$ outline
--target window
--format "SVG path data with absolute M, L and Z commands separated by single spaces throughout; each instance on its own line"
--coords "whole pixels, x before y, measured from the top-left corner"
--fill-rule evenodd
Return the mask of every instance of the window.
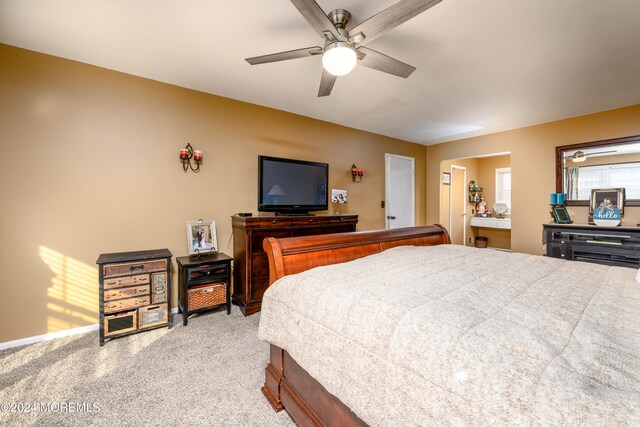
M 619 164 L 592 166 L 580 167 L 578 175 L 578 199 L 587 201 L 590 197 L 592 189 L 621 188 L 625 188 L 625 197 L 628 199 L 640 199 L 640 183 L 636 178 L 640 172 L 640 163 L 626 163 Z
M 507 168 L 496 168 L 496 202 L 506 203 L 508 207 L 507 213 L 511 213 L 511 167 Z

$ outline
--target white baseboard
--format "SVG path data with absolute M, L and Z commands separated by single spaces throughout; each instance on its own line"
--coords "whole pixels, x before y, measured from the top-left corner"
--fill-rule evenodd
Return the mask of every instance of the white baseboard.
M 87 332 L 94 330 L 98 330 L 99 326 L 98 324 L 94 324 L 85 326 L 51 333 L 34 336 L 16 340 L 0 343 L 0 350 L 2 350 L 14 347 L 22 346 L 39 342 L 74 335 Z
M 92 324 L 86 326 L 50 333 L 34 336 L 6 342 L 0 343 L 0 350 L 27 345 L 35 343 L 79 334 L 99 329 L 99 324 Z M 178 314 L 178 308 L 176 307 L 171 310 L 171 314 Z

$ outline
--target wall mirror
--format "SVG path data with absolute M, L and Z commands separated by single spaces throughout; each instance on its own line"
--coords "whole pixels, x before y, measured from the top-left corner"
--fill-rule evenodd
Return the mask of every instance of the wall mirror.
M 601 188 L 625 188 L 626 194 L 625 206 L 640 206 L 640 135 L 636 136 L 562 146 L 556 147 L 556 193 L 567 193 L 567 205 L 574 206 L 588 206 L 591 190 Z

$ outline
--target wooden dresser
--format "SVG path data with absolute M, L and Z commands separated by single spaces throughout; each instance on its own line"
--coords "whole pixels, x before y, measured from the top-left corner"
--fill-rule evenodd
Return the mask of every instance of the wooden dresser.
M 170 274 L 172 253 L 166 249 L 144 251 L 101 254 L 96 262 L 99 266 L 99 322 L 100 346 L 104 345 L 104 340 L 165 326 L 171 327 L 170 305 L 171 297 Z
M 354 232 L 358 221 L 358 215 L 318 215 L 316 216 L 271 216 L 249 217 L 232 216 L 232 221 L 234 246 L 233 250 L 234 266 L 234 280 L 232 302 L 238 306 L 245 316 L 260 312 L 262 297 L 268 286 L 269 278 L 269 270 L 267 257 L 262 247 L 263 240 L 267 237 L 274 237 L 278 238 L 335 233 Z
M 615 266 L 631 267 L 636 269 L 640 267 L 640 227 L 601 227 L 584 224 L 543 224 L 543 242 L 546 246 L 545 251 L 546 256 L 578 261 L 583 261 Z

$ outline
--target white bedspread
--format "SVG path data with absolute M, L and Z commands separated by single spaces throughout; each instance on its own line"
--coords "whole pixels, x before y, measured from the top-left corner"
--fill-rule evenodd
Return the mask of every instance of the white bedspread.
M 635 280 L 636 270 L 451 245 L 427 247 L 400 247 L 347 263 L 322 267 L 278 280 L 264 295 L 259 333 L 260 338 L 283 348 L 308 372 L 371 426 L 439 425 L 640 425 L 640 287 Z

